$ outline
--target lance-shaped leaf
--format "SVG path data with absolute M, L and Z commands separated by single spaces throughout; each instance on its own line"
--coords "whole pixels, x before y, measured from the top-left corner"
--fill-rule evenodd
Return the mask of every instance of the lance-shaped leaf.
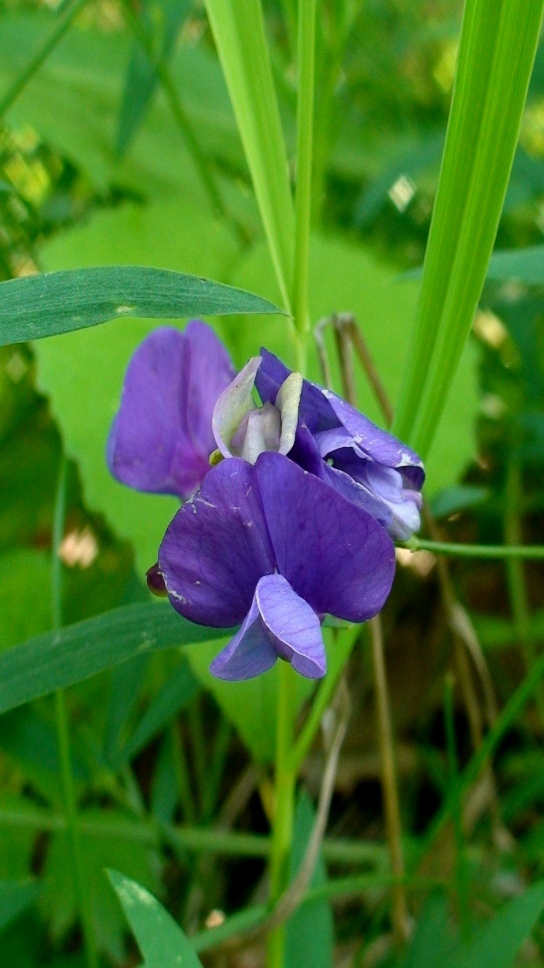
M 181 318 L 200 315 L 259 314 L 281 313 L 280 309 L 261 297 L 222 284 L 179 272 L 138 266 L 104 266 L 47 273 L 0 283 L 0 345 L 32 340 L 93 326 L 116 318 L 128 316 L 143 318 Z
M 0 714 L 61 688 L 75 684 L 140 654 L 152 651 L 225 637 L 227 631 L 200 627 L 183 619 L 170 608 L 153 603 L 140 603 L 122 607 L 49 633 L 37 636 L 21 644 L 8 649 L 0 655 Z

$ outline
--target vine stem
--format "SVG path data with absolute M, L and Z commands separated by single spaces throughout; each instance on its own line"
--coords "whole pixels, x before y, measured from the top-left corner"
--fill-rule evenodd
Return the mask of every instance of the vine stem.
M 70 749 L 69 720 L 64 689 L 58 689 L 55 693 L 55 711 L 57 738 L 61 768 L 63 795 L 66 817 L 66 825 L 69 842 L 73 881 L 77 909 L 81 919 L 87 968 L 98 968 L 99 963 L 93 927 L 89 896 L 85 889 L 85 879 L 80 847 L 77 813 L 77 805 Z M 62 625 L 62 577 L 61 562 L 58 551 L 62 540 L 65 516 L 67 467 L 65 457 L 62 455 L 54 512 L 51 575 L 53 629 L 59 629 Z
M 414 537 L 401 545 L 412 551 L 427 550 L 439 554 L 461 557 L 466 557 L 488 559 L 516 558 L 525 559 L 544 559 L 544 546 L 502 545 L 483 545 L 452 543 L 421 539 Z

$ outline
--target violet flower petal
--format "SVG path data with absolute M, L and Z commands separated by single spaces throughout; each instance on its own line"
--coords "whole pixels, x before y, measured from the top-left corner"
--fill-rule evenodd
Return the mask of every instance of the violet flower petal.
M 362 622 L 376 614 L 382 607 L 389 593 L 394 575 L 395 559 L 393 543 L 381 525 L 326 484 L 280 455 L 269 453 L 260 456 L 255 467 L 266 520 L 279 572 L 285 577 L 295 592 L 307 602 L 319 616 L 328 613 L 349 621 Z
M 222 462 L 210 470 L 196 495 L 179 510 L 168 528 L 159 550 L 159 568 L 164 578 L 171 603 L 180 613 L 193 622 L 216 627 L 228 627 L 240 624 L 249 612 L 257 583 L 262 576 L 275 572 L 276 563 L 263 511 L 254 467 L 243 460 L 233 458 Z
M 278 657 L 276 650 L 261 619 L 255 593 L 251 607 L 239 631 L 222 651 L 215 657 L 210 666 L 210 671 L 215 677 L 229 681 L 235 681 L 253 678 L 267 671 L 274 665 Z
M 136 350 L 130 361 L 125 378 L 120 408 L 111 428 L 107 450 L 108 465 L 113 476 L 125 484 L 142 491 L 172 494 L 185 499 L 193 493 L 209 469 L 208 458 L 215 446 L 211 426 L 212 411 L 219 394 L 230 381 L 234 372 L 227 352 L 210 327 L 200 321 L 191 321 L 183 333 L 171 327 L 162 327 L 153 331 Z
M 230 680 L 248 679 L 267 671 L 275 662 L 278 657 L 290 662 L 298 673 L 310 678 L 320 678 L 326 673 L 326 658 L 319 619 L 308 604 L 297 595 L 280 574 L 263 576 L 258 583 L 250 610 L 240 630 L 212 662 L 209 670 L 217 677 Z

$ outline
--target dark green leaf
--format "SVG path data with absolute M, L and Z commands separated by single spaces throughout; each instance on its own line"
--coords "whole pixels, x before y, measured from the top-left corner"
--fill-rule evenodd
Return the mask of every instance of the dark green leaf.
M 304 905 L 288 920 L 286 934 L 285 968 L 331 968 L 333 961 L 333 920 L 330 902 L 326 899 L 313 901 Z M 315 812 L 311 800 L 303 790 L 297 805 L 292 851 L 290 863 L 290 878 L 294 879 L 302 863 L 315 818 Z M 325 883 L 327 878 L 324 860 L 319 856 L 311 881 L 311 887 L 316 887 Z
M 544 906 L 544 881 L 540 881 L 503 907 L 494 918 L 479 928 L 469 944 L 460 948 L 452 957 L 446 961 L 447 968 L 510 968 L 520 946 L 532 929 Z
M 168 913 L 151 894 L 139 885 L 115 871 L 109 871 L 108 875 L 125 913 L 145 960 L 145 968 L 202 968 L 201 963 L 185 935 Z
M 56 631 L 35 637 L 27 642 L 11 648 L 0 655 L 0 714 L 57 689 L 75 684 L 136 655 L 151 651 L 224 637 L 228 632 L 223 629 L 211 629 L 195 625 L 182 618 L 171 608 L 152 603 L 125 606 Z
M 168 270 L 134 266 L 106 266 L 48 273 L 0 283 L 0 343 L 4 345 L 36 339 L 89 327 L 117 318 L 128 316 L 144 318 L 179 318 L 197 315 L 226 315 L 236 313 L 281 313 L 279 309 L 261 297 L 212 281 Z

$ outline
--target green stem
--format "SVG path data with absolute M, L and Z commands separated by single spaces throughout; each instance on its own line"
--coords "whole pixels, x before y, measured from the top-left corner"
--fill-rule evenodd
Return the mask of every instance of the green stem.
M 55 709 L 57 736 L 60 760 L 67 831 L 70 847 L 70 853 L 76 906 L 81 919 L 86 959 L 88 968 L 98 968 L 98 958 L 92 920 L 89 896 L 85 888 L 85 880 L 80 847 L 77 814 L 77 807 L 70 751 L 69 724 L 64 690 L 60 689 L 55 692 Z M 51 571 L 53 629 L 59 629 L 62 625 L 62 568 L 58 550 L 62 540 L 65 516 L 67 467 L 65 458 L 62 456 L 55 506 L 52 537 L 53 541 Z
M 502 545 L 479 545 L 438 542 L 414 538 L 402 545 L 412 551 L 427 550 L 440 554 L 462 557 L 489 559 L 506 559 L 510 558 L 533 559 L 544 559 L 544 546 Z
M 295 674 L 289 663 L 281 662 L 280 667 L 276 747 L 274 816 L 270 862 L 270 878 L 269 899 L 272 906 L 287 887 L 289 876 L 289 865 L 294 818 L 294 800 L 296 776 L 289 767 L 289 759 L 293 743 L 296 711 L 296 683 Z M 267 968 L 283 968 L 283 958 L 285 935 L 284 924 L 273 930 L 267 938 Z
M 19 75 L 0 101 L 0 119 L 4 116 L 28 84 L 37 73 L 43 64 L 67 32 L 76 16 L 86 4 L 88 0 L 77 0 L 70 7 L 64 18 L 59 24 L 42 47 L 31 61 L 23 72 Z
M 298 43 L 297 154 L 295 209 L 295 246 L 292 308 L 298 339 L 300 355 L 304 373 L 307 342 L 310 329 L 308 298 L 312 179 L 312 148 L 313 142 L 316 0 L 299 0 Z

